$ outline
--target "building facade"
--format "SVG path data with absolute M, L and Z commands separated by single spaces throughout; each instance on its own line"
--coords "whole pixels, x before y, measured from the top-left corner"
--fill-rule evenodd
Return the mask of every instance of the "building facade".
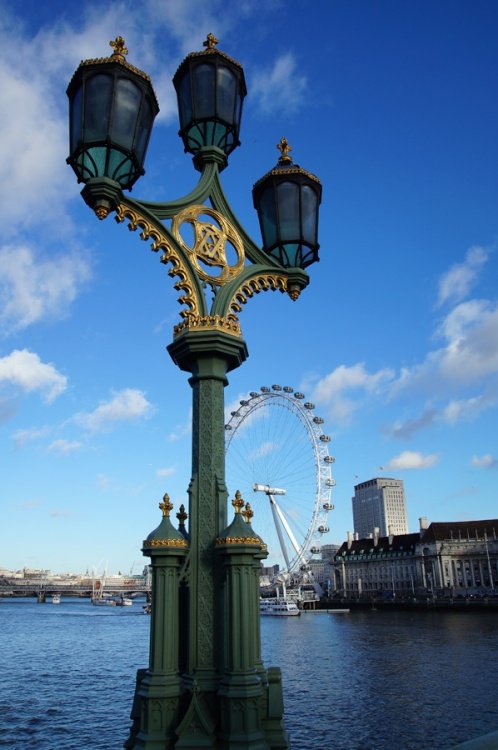
M 373 534 L 374 529 L 378 528 L 380 536 L 386 536 L 391 533 L 397 535 L 408 534 L 408 523 L 403 480 L 382 477 L 369 480 L 355 485 L 355 493 L 352 499 L 354 530 L 361 539 Z
M 443 597 L 478 595 L 498 595 L 498 519 L 461 522 L 436 522 L 429 525 L 425 518 L 421 518 L 419 533 L 382 536 L 376 532 L 369 538 L 361 539 L 350 533 L 346 542 L 339 548 L 334 561 L 334 590 L 346 598 L 370 598 L 380 596 L 388 596 L 405 598 L 422 594 Z

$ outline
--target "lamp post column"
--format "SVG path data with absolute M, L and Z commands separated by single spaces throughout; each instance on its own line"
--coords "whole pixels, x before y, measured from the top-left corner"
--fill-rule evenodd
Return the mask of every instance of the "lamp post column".
M 181 369 L 193 373 L 189 380 L 193 393 L 192 442 L 192 475 L 189 487 L 189 540 L 190 552 L 188 576 L 188 624 L 185 647 L 186 661 L 183 667 L 185 688 L 193 693 L 197 691 L 206 697 L 206 708 L 210 704 L 210 714 L 214 710 L 214 722 L 218 721 L 215 695 L 218 689 L 219 677 L 222 666 L 222 648 L 219 641 L 221 619 L 219 590 L 220 586 L 218 569 L 215 560 L 215 541 L 226 524 L 227 489 L 225 484 L 224 427 L 224 388 L 227 383 L 226 373 L 241 364 L 247 358 L 247 349 L 243 339 L 217 330 L 207 329 L 199 331 L 187 331 L 178 336 L 168 349 L 173 360 Z

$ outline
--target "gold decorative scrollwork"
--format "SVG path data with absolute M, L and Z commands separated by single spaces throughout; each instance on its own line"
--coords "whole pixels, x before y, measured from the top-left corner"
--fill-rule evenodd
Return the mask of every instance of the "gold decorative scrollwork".
M 158 227 L 154 225 L 132 208 L 124 204 L 118 204 L 116 211 L 116 221 L 121 222 L 128 220 L 128 228 L 132 231 L 140 230 L 140 238 L 145 241 L 152 240 L 151 249 L 155 252 L 162 251 L 160 262 L 166 264 L 170 263 L 172 267 L 167 272 L 173 278 L 179 279 L 174 285 L 175 289 L 184 293 L 178 298 L 179 303 L 190 309 L 180 311 L 181 318 L 187 319 L 191 316 L 200 317 L 199 305 L 188 267 L 176 249 L 168 240 L 167 236 L 163 235 Z
M 249 545 L 256 546 L 260 548 L 265 551 L 267 550 L 267 545 L 262 542 L 261 540 L 256 537 L 250 536 L 252 537 L 234 537 L 216 538 L 216 546 L 223 545 Z
M 220 330 L 238 337 L 242 335 L 240 323 L 234 316 L 224 317 L 218 315 L 198 316 L 191 314 L 182 322 L 174 327 L 174 334 L 177 335 L 186 330 L 198 329 L 207 330 Z
M 283 292 L 289 292 L 294 300 L 294 290 L 289 290 L 289 282 L 283 275 L 269 274 L 261 274 L 246 281 L 238 287 L 229 303 L 228 308 L 235 317 L 242 311 L 242 305 L 246 304 L 248 299 L 261 292 L 270 290 Z
M 193 205 L 184 209 L 174 217 L 172 225 L 172 233 L 179 245 L 188 253 L 197 273 L 201 279 L 220 286 L 226 283 L 238 275 L 244 267 L 245 255 L 243 243 L 233 225 L 221 214 L 217 211 L 204 205 Z M 181 228 L 184 223 L 190 224 L 194 231 L 194 243 L 192 247 L 186 243 L 180 232 Z M 236 259 L 233 265 L 229 264 L 226 249 L 227 243 L 231 244 L 235 251 Z M 197 219 L 203 214 L 212 217 L 218 225 Z M 209 272 L 206 268 L 220 268 L 219 274 L 215 275 Z
M 145 540 L 143 544 L 143 549 L 152 548 L 184 548 L 188 547 L 188 542 L 184 539 L 153 539 L 151 540 Z

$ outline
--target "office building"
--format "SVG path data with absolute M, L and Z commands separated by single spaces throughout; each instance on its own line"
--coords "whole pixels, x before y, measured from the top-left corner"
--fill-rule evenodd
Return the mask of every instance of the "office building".
M 399 535 L 408 533 L 408 524 L 403 480 L 389 478 L 375 478 L 355 485 L 355 493 L 352 499 L 354 530 L 359 538 L 366 538 L 374 533 L 375 528 L 380 536 L 387 536 L 391 534 Z

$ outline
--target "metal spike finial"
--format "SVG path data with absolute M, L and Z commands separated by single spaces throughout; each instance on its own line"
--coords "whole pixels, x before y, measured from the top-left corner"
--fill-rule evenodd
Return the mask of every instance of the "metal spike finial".
M 206 40 L 205 40 L 202 45 L 206 47 L 208 52 L 214 50 L 219 41 L 214 35 L 210 32 L 207 36 Z
M 184 527 L 186 521 L 188 517 L 188 514 L 186 513 L 184 504 L 181 504 L 179 511 L 176 515 L 177 518 L 179 522 L 179 527 Z
M 245 518 L 247 524 L 248 524 L 252 521 L 251 520 L 254 515 L 254 511 L 253 511 L 249 502 L 248 501 L 245 505 L 245 509 L 242 513 Z
M 286 138 L 282 137 L 280 141 L 277 145 L 277 149 L 282 153 L 279 159 L 279 163 L 283 164 L 286 163 L 291 163 L 292 159 L 289 155 L 289 153 L 292 149 L 289 144 Z
M 173 508 L 173 504 L 170 501 L 169 495 L 166 492 L 163 497 L 163 502 L 159 503 L 159 507 L 162 511 L 163 515 L 163 517 L 169 517 L 170 513 L 170 512 Z
M 241 510 L 244 506 L 244 501 L 239 490 L 237 490 L 235 494 L 235 498 L 236 499 L 232 500 L 232 504 L 235 509 L 236 514 L 240 514 Z
M 112 57 L 121 60 L 125 60 L 125 55 L 128 55 L 128 50 L 125 45 L 125 39 L 121 36 L 117 36 L 115 39 L 110 41 L 109 44 L 114 50 Z

